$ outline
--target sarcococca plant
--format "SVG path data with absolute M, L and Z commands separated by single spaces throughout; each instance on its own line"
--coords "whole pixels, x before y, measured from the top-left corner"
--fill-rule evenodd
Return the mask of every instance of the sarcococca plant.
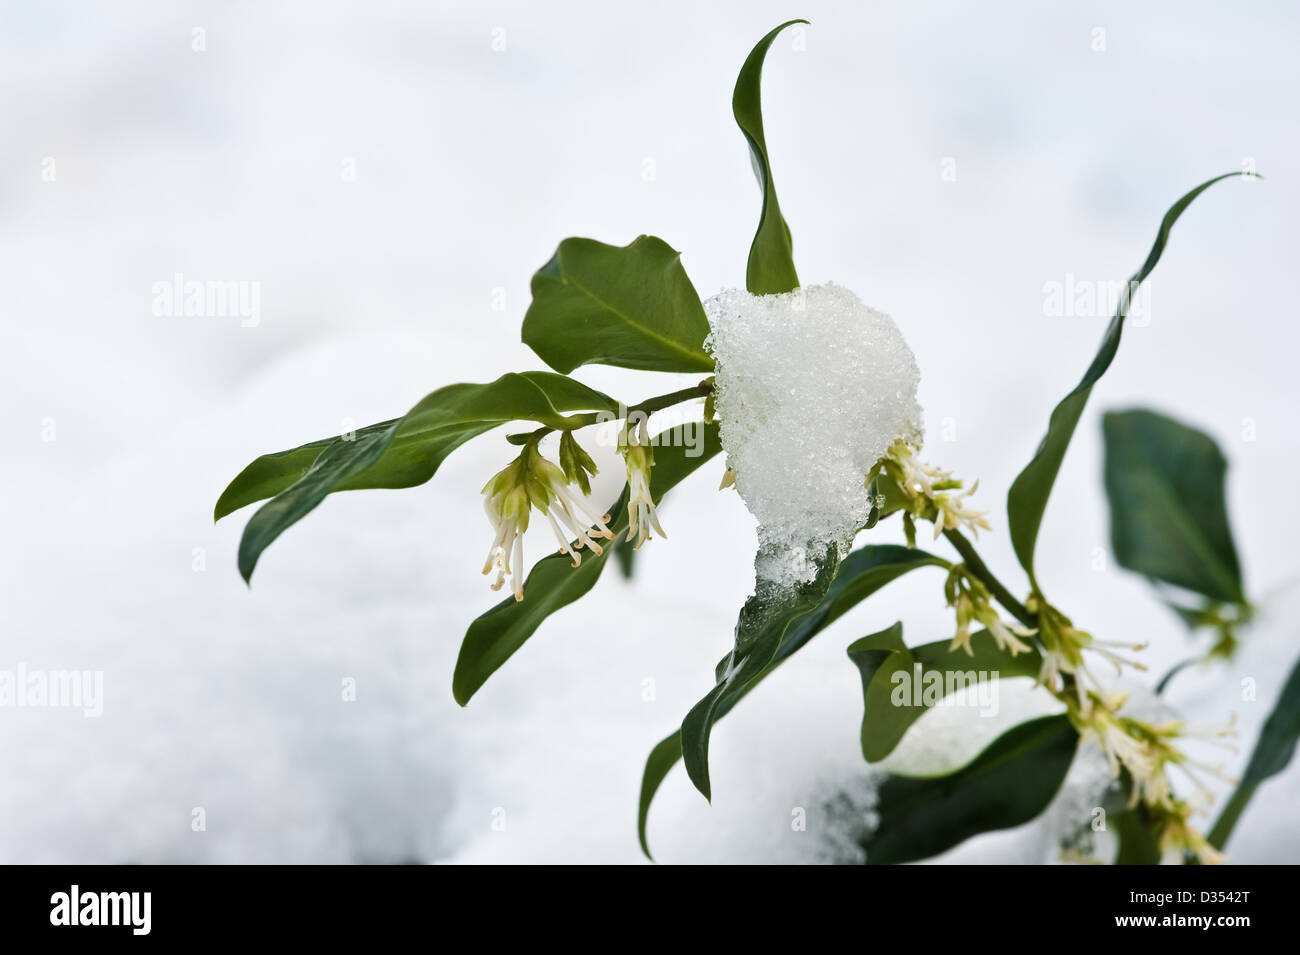
M 637 824 L 645 852 L 648 811 L 659 786 L 679 760 L 699 792 L 710 797 L 709 744 L 712 727 L 773 670 L 856 606 L 906 573 L 928 573 L 953 615 L 953 632 L 929 643 L 906 643 L 901 622 L 847 645 L 863 686 L 862 751 L 869 763 L 888 757 L 912 725 L 960 682 L 943 677 L 972 670 L 1033 679 L 1058 712 L 1011 727 L 965 766 L 936 777 L 887 776 L 876 794 L 875 822 L 860 839 L 866 862 L 905 862 L 935 855 L 978 833 L 1020 825 L 1041 813 L 1060 788 L 1081 744 L 1098 747 L 1111 767 L 1119 862 L 1218 861 L 1235 822 L 1258 783 L 1286 767 L 1300 730 L 1300 669 L 1292 673 L 1235 794 L 1206 835 L 1195 817 L 1208 809 L 1204 775 L 1219 771 L 1199 751 L 1235 736 L 1227 712 L 1222 726 L 1199 728 L 1133 711 L 1107 672 L 1142 671 L 1142 642 L 1127 635 L 1095 635 L 1056 602 L 1036 572 L 1036 546 L 1054 484 L 1089 399 L 1115 357 L 1134 294 L 1158 264 L 1178 220 L 1201 193 L 1240 172 L 1214 177 L 1185 193 L 1165 212 L 1147 258 L 1124 286 L 1117 309 L 1084 375 L 1046 418 L 1046 432 L 1007 494 L 1005 515 L 975 506 L 976 485 L 926 461 L 916 361 L 895 322 L 842 287 L 800 285 L 764 134 L 759 85 L 764 60 L 787 22 L 761 39 L 741 67 L 731 104 L 752 156 L 763 201 L 743 284 L 702 301 L 672 245 L 646 234 L 621 247 L 586 238 L 565 238 L 533 279 L 521 338 L 551 370 L 526 370 L 485 383 L 445 384 L 398 418 L 253 460 L 229 485 L 216 504 L 216 518 L 264 500 L 243 531 L 237 565 L 247 581 L 269 544 L 334 491 L 423 485 L 461 444 L 515 421 L 536 426 L 504 437 L 501 469 L 483 484 L 485 576 L 505 597 L 468 626 L 453 677 L 453 693 L 462 706 L 548 619 L 589 592 L 615 552 L 627 563 L 634 548 L 672 546 L 670 492 L 719 452 L 727 456 L 723 487 L 738 492 L 759 523 L 755 592 L 739 611 L 732 649 L 716 668 L 714 686 L 648 756 Z M 1208 657 L 1230 657 L 1251 614 L 1225 506 L 1225 458 L 1207 434 L 1139 408 L 1104 415 L 1105 477 L 1116 562 L 1156 583 L 1190 629 L 1212 632 Z M 700 376 L 692 386 L 630 403 L 583 385 L 572 373 L 592 363 Z M 590 478 L 598 470 L 578 431 L 612 419 L 627 485 L 611 507 L 592 501 Z M 678 406 L 697 407 L 703 438 L 694 443 L 660 441 L 648 428 L 649 415 Z M 1023 578 L 1009 585 L 976 550 L 977 535 L 1007 530 Z M 557 550 L 529 566 L 522 535 L 537 520 L 553 531 Z M 873 528 L 890 519 L 900 522 L 907 545 L 872 542 Z M 913 676 L 927 692 L 897 692 Z M 553 459 L 541 450 L 546 438 L 559 439 Z

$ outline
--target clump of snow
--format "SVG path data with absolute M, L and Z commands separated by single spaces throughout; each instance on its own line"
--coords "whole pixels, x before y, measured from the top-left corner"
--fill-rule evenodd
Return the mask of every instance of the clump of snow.
M 864 477 L 898 437 L 920 443 L 922 415 L 916 396 L 919 374 L 915 358 L 891 317 L 866 306 L 850 290 L 827 284 L 804 287 L 786 294 L 757 296 L 741 290 L 724 290 L 704 303 L 712 330 L 706 344 L 716 359 L 716 408 L 721 421 L 721 437 L 738 492 L 759 524 L 758 584 L 787 588 L 810 580 L 830 547 L 847 547 L 856 529 L 866 522 L 872 505 Z

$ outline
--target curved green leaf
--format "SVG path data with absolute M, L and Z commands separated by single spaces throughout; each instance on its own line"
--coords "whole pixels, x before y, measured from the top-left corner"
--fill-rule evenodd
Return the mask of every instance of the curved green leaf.
M 932 857 L 977 834 L 1021 825 L 1040 814 L 1056 795 L 1072 762 L 1077 747 L 1077 734 L 1065 715 L 1054 715 L 1023 723 L 999 737 L 962 770 L 940 777 L 889 776 L 880 787 L 874 811 L 879 821 L 872 832 L 858 842 L 866 852 L 866 864 L 899 864 Z
M 1235 172 L 1216 177 L 1196 187 L 1182 197 L 1166 212 L 1147 258 L 1139 270 L 1130 278 L 1115 315 L 1107 328 L 1096 356 L 1079 383 L 1056 407 L 1050 417 L 1048 429 L 1034 456 L 1013 483 L 1008 494 L 1008 523 L 1014 550 L 1020 563 L 1037 587 L 1034 569 L 1034 552 L 1037 538 L 1049 496 L 1076 427 L 1093 387 L 1110 365 L 1118 349 L 1125 317 L 1134 292 L 1155 267 L 1164 251 L 1172 227 L 1193 200 L 1212 185 L 1227 178 L 1250 174 Z
M 304 477 L 316 460 L 327 447 L 342 439 L 340 435 L 309 443 L 289 450 L 263 455 L 254 460 L 228 485 L 219 498 L 214 509 L 214 521 L 218 521 L 229 514 L 250 504 L 272 497 Z M 392 419 L 356 430 L 355 436 L 360 439 L 375 433 L 385 432 L 400 419 Z
M 1208 841 L 1216 848 L 1222 850 L 1226 844 L 1238 819 L 1260 784 L 1283 771 L 1288 765 L 1294 755 L 1300 735 L 1300 661 L 1293 668 L 1281 692 L 1273 710 L 1266 721 L 1239 784 L 1207 837 Z
M 869 545 L 852 552 L 841 562 L 835 578 L 815 610 L 794 620 L 785 631 L 771 662 L 754 678 L 745 683 L 733 682 L 731 691 L 721 695 L 712 714 L 712 723 L 721 718 L 768 674 L 830 624 L 886 584 L 909 571 L 926 566 L 948 567 L 948 561 L 922 551 L 896 545 Z M 679 729 L 654 746 L 644 770 L 638 812 L 638 835 L 643 852 L 650 857 L 646 830 L 650 806 L 659 787 L 674 764 L 683 758 L 682 735 Z M 718 671 L 723 673 L 731 655 L 719 662 Z
M 747 265 L 746 284 L 748 291 L 755 295 L 785 293 L 800 286 L 793 262 L 791 233 L 779 207 L 765 139 L 761 105 L 761 74 L 766 55 L 778 34 L 795 23 L 808 24 L 806 20 L 790 20 L 772 30 L 755 46 L 742 66 L 734 90 L 732 104 L 734 116 L 750 148 L 756 177 L 763 194 L 760 222 L 752 243 Z
M 449 454 L 466 441 L 504 423 L 516 420 L 530 420 L 555 428 L 567 427 L 563 411 L 601 410 L 618 413 L 618 402 L 567 377 L 545 371 L 506 375 L 488 384 L 452 384 L 428 395 L 403 417 L 346 435 L 254 461 L 228 487 L 217 503 L 216 518 L 274 491 L 275 496 L 254 515 L 244 530 L 239 552 L 240 573 L 249 581 L 261 553 L 286 529 L 315 508 L 330 492 L 364 488 L 401 488 L 426 483 Z M 317 447 L 322 448 L 304 468 L 304 463 Z
M 812 580 L 800 583 L 790 590 L 777 593 L 757 593 L 749 598 L 741 609 L 735 629 L 734 649 L 717 666 L 714 688 L 688 712 L 682 723 L 681 734 L 684 766 L 691 781 L 707 799 L 711 798 L 708 759 L 709 738 L 721 704 L 724 698 L 758 679 L 774 659 L 785 631 L 793 621 L 814 611 L 825 596 L 838 568 L 839 556 L 833 544 L 816 563 L 816 574 Z
M 1245 602 L 1239 564 L 1229 522 L 1225 496 L 1226 459 L 1212 437 L 1148 410 L 1107 413 L 1103 418 L 1105 485 L 1110 507 L 1111 541 L 1118 564 L 1150 578 L 1191 590 L 1215 600 L 1241 604 Z
M 505 599 L 472 622 L 463 641 L 453 675 L 453 696 L 463 707 L 493 673 L 522 646 L 551 614 L 585 595 L 594 585 L 614 547 L 606 546 L 600 555 L 586 553 L 578 567 L 573 567 L 567 555 L 557 553 L 548 556 L 535 564 L 524 583 L 524 600 Z M 666 443 L 655 449 L 651 481 L 651 494 L 657 502 L 673 487 L 687 477 L 721 450 L 718 425 L 704 425 L 704 439 L 698 446 L 696 455 L 685 442 Z M 626 488 L 611 512 L 614 518 L 609 527 L 618 535 L 624 534 L 628 527 Z
M 951 641 L 943 640 L 908 649 L 903 642 L 901 622 L 885 630 L 865 637 L 849 646 L 847 653 L 861 673 L 864 698 L 864 715 L 861 733 L 862 753 L 868 762 L 879 762 L 894 750 L 910 726 L 933 705 L 958 689 L 977 685 L 982 673 L 985 678 L 1036 677 L 1041 667 L 1041 656 L 1033 650 L 1015 655 L 1000 649 L 988 631 L 981 631 L 972 636 L 972 654 L 950 649 Z M 932 696 L 923 690 L 933 682 L 939 695 Z
M 680 254 L 658 238 L 644 235 L 623 248 L 584 238 L 563 239 L 551 260 L 533 276 L 531 288 L 533 298 L 522 325 L 522 340 L 551 367 L 566 374 L 582 364 L 596 363 L 636 369 L 672 372 L 711 372 L 715 364 L 702 347 L 710 328 L 698 295 L 680 262 Z

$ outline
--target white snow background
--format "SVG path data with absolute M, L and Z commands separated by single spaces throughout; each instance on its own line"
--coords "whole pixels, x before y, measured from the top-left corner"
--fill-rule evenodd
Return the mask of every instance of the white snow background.
M 717 4 L 39 4 L 4 8 L 0 164 L 0 448 L 0 668 L 103 669 L 103 717 L 56 709 L 0 709 L 0 860 L 7 862 L 636 862 L 635 805 L 644 756 L 708 688 L 752 579 L 753 523 L 733 493 L 717 494 L 718 460 L 661 509 L 670 540 L 647 544 L 631 585 L 610 568 L 592 595 L 551 619 L 463 710 L 451 700 L 451 670 L 466 624 L 498 599 L 478 573 L 490 536 L 477 491 L 511 452 L 497 433 L 461 449 L 425 488 L 336 495 L 265 552 L 250 592 L 235 571 L 235 546 L 250 509 L 212 526 L 213 501 L 252 457 L 399 414 L 436 386 L 542 366 L 517 339 L 531 275 L 569 234 L 621 244 L 649 232 L 678 247 L 701 296 L 740 283 L 760 201 L 729 105 L 736 71 L 756 39 L 781 20 L 806 15 L 814 26 L 773 46 L 763 85 L 768 141 L 802 279 L 839 282 L 897 321 L 919 361 L 930 460 L 980 482 L 996 531 L 982 539 L 990 563 L 1022 590 L 1004 526 L 1005 490 L 1041 438 L 1049 411 L 1089 363 L 1106 319 L 1045 317 L 1044 282 L 1125 278 L 1143 261 L 1162 212 L 1189 187 L 1252 158 L 1268 182 L 1218 184 L 1185 214 L 1151 283 L 1151 323 L 1130 329 L 1079 430 L 1043 525 L 1039 573 L 1058 603 L 1098 637 L 1148 639 L 1154 675 L 1189 653 L 1181 626 L 1134 576 L 1094 560 L 1107 541 L 1097 414 L 1104 408 L 1148 404 L 1211 432 L 1230 456 L 1230 506 L 1249 589 L 1266 607 L 1231 669 L 1180 676 L 1168 700 L 1199 722 L 1239 714 L 1243 760 L 1299 647 L 1291 496 L 1297 462 L 1294 279 L 1300 218 L 1297 11 L 1282 2 L 1226 11 L 1214 4 L 840 4 L 836 2 Z M 650 842 L 663 861 L 817 861 L 840 838 L 820 807 L 843 787 L 861 795 L 860 686 L 846 644 L 901 617 L 914 644 L 951 634 L 936 571 L 919 571 L 872 599 L 786 664 L 715 729 L 712 808 L 674 771 L 651 815 Z M 1300 859 L 1300 765 L 1261 789 L 1229 849 L 1242 862 Z M 260 281 L 262 322 L 153 316 L 151 286 L 179 272 L 192 279 Z M 929 714 L 904 743 L 917 759 L 968 753 L 1042 701 L 1003 687 L 1001 722 Z M 972 840 L 943 858 L 962 862 L 1051 860 L 1052 822 Z M 633 401 L 680 386 L 674 377 L 582 368 L 581 379 Z M 1244 677 L 1258 680 L 1259 702 L 1240 701 Z M 795 808 L 808 810 L 808 832 L 791 831 Z M 356 679 L 358 700 L 341 701 L 342 679 Z M 193 28 L 206 30 L 206 52 L 191 50 Z

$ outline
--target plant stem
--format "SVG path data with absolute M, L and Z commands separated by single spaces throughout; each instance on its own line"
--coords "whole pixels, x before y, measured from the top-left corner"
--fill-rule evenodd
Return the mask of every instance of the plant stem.
M 984 563 L 971 542 L 958 530 L 948 529 L 942 533 L 960 554 L 968 570 L 986 586 L 995 599 L 1022 624 L 1028 627 L 1037 627 L 1037 619 L 992 573 Z
M 627 415 L 643 414 L 647 416 L 688 400 L 707 396 L 712 389 L 711 381 L 705 380 L 694 386 L 674 392 L 650 398 L 626 409 Z M 613 419 L 608 412 L 594 412 L 569 416 L 565 419 L 568 425 L 564 430 L 573 430 Z M 507 442 L 516 445 L 522 445 L 539 440 L 556 429 L 549 427 L 543 427 L 532 432 L 518 433 L 507 436 Z

